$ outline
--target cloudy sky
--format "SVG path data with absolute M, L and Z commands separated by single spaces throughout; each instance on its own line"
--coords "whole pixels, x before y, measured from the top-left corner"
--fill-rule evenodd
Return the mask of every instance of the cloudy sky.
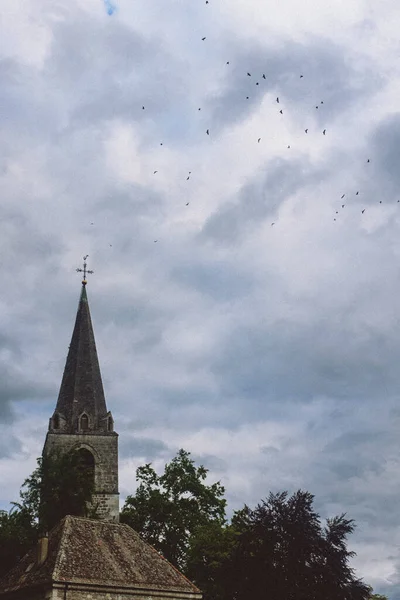
M 399 38 L 400 9 L 396 0 L 308 0 L 272 0 L 198 0 L 13 0 L 0 6 L 0 325 L 0 507 L 8 508 L 42 450 L 49 416 L 53 412 L 75 317 L 80 288 L 79 266 L 85 253 L 95 274 L 89 279 L 88 292 L 108 404 L 120 435 L 121 498 L 135 489 L 135 468 L 150 460 L 158 470 L 182 447 L 226 486 L 229 512 L 247 503 L 253 506 L 271 491 L 306 489 L 315 495 L 315 506 L 323 518 L 344 512 L 358 524 L 349 546 L 358 553 L 353 563 L 358 575 L 393 600 L 400 600 L 400 458 L 400 185 Z

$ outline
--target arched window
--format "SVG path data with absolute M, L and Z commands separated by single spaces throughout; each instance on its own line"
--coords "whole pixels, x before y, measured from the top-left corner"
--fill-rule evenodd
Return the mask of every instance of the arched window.
M 80 430 L 83 431 L 88 430 L 89 428 L 89 419 L 88 417 L 85 413 L 81 415 L 80 420 Z
M 59 429 L 60 427 L 60 418 L 58 414 L 55 414 L 53 418 L 53 428 L 55 429 Z
M 77 451 L 79 459 L 79 468 L 84 472 L 85 476 L 89 479 L 94 483 L 95 467 L 95 462 L 93 454 L 85 448 L 81 448 Z
M 107 423 L 107 430 L 110 432 L 114 431 L 113 430 L 113 421 L 111 415 L 109 418 L 108 416 Z

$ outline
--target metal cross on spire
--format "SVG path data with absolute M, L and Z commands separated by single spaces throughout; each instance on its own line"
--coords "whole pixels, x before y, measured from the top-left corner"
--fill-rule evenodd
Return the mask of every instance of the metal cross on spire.
M 87 265 L 86 261 L 89 255 L 87 255 L 83 257 L 84 262 L 83 265 L 83 269 L 79 268 L 76 269 L 77 272 L 81 272 L 83 273 L 83 277 L 82 284 L 85 285 L 87 284 L 86 277 L 87 274 L 92 274 L 95 272 L 92 270 L 87 270 Z

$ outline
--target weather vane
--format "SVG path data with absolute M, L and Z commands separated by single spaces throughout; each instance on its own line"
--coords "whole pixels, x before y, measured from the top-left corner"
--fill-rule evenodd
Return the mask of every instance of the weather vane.
M 87 259 L 89 255 L 87 255 L 83 257 L 84 262 L 83 265 L 83 269 L 79 268 L 76 269 L 77 272 L 79 272 L 83 273 L 83 277 L 82 284 L 85 285 L 87 284 L 86 277 L 87 274 L 93 274 L 94 271 L 92 270 L 87 270 L 87 266 L 86 259 Z

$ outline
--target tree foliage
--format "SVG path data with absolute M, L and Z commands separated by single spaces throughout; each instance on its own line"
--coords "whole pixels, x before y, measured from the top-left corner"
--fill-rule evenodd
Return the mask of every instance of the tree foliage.
M 230 559 L 231 575 L 228 581 L 228 597 L 243 600 L 253 597 L 284 598 L 290 600 L 365 600 L 369 598 L 370 588 L 354 576 L 354 571 L 349 565 L 349 559 L 355 554 L 347 550 L 346 543 L 347 536 L 354 531 L 354 523 L 343 514 L 328 520 L 324 529 L 320 523 L 320 518 L 312 508 L 313 496 L 309 493 L 300 490 L 288 498 L 288 492 L 272 494 L 252 511 L 246 506 L 235 514 L 231 522 L 240 534 Z
M 10 512 L 0 511 L 0 578 L 9 571 L 14 565 L 30 548 L 36 540 L 37 532 L 37 528 L 30 513 L 23 509 L 18 509 L 14 507 Z
M 128 524 L 140 534 L 144 540 L 150 543 L 177 567 L 184 570 L 186 566 L 187 554 L 191 538 L 197 527 L 211 523 L 224 523 L 226 502 L 223 497 L 224 489 L 219 482 L 208 485 L 204 482 L 209 471 L 202 466 L 196 467 L 188 452 L 181 449 L 172 461 L 166 465 L 162 476 L 157 474 L 150 463 L 138 468 L 136 472 L 136 479 L 140 482 L 135 494 L 127 497 L 121 516 L 121 521 Z
M 31 515 L 33 521 L 37 523 L 42 531 L 48 531 L 62 519 L 66 514 L 77 516 L 87 516 L 92 510 L 90 504 L 94 488 L 93 478 L 88 474 L 83 457 L 79 452 L 74 451 L 66 453 L 53 452 L 37 459 L 38 466 L 24 482 L 20 494 L 21 502 L 15 506 Z

